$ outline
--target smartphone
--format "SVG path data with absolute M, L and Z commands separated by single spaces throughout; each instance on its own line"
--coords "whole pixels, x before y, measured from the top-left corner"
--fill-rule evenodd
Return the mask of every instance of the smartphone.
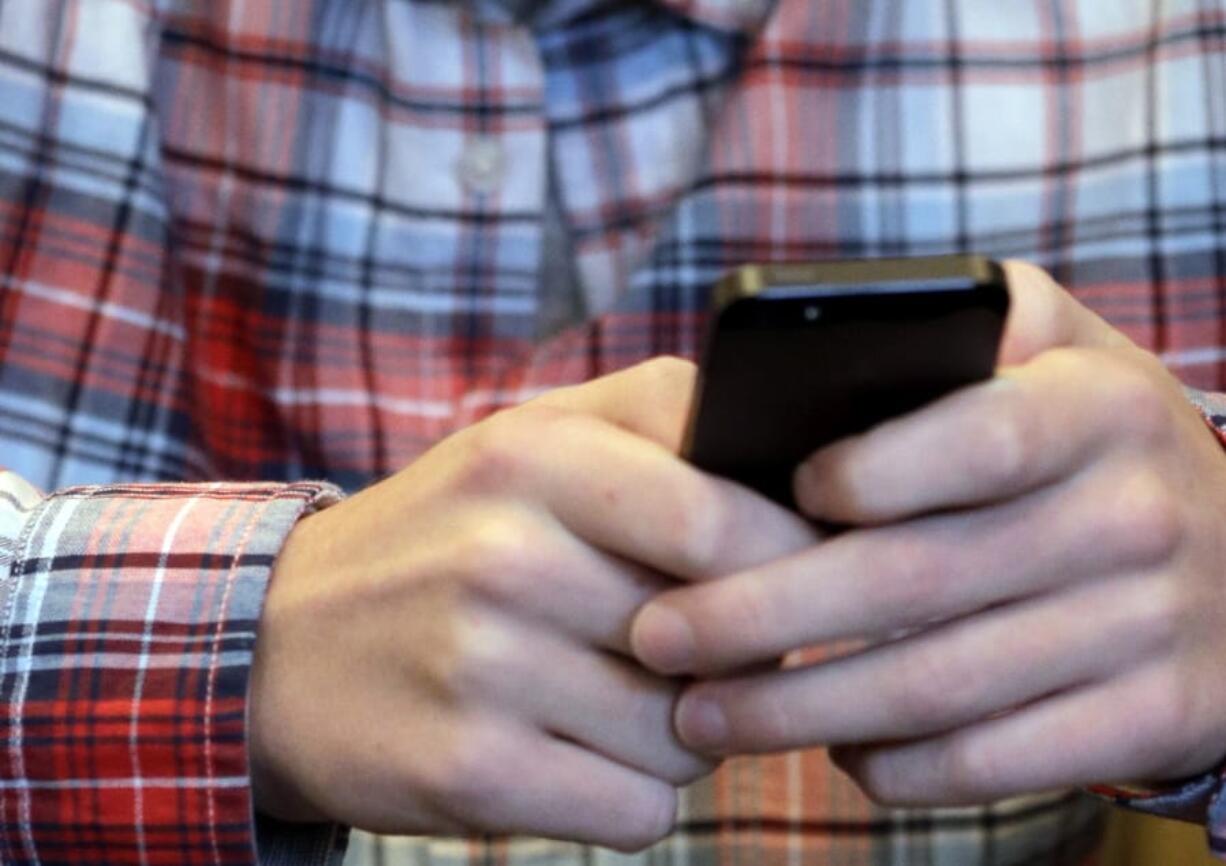
M 839 261 L 829 263 L 745 266 L 728 275 L 714 288 L 714 307 L 685 438 L 684 455 L 695 465 L 747 485 L 784 504 L 792 506 L 791 478 L 795 468 L 819 447 L 916 408 L 958 388 L 990 377 L 994 370 L 1009 299 L 1003 268 L 992 260 L 976 256 L 947 256 L 930 258 Z

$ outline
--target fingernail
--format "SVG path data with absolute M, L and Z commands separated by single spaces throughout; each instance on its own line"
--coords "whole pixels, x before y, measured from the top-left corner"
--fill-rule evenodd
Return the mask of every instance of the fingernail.
M 679 737 L 688 746 L 700 751 L 716 750 L 724 745 L 728 737 L 728 725 L 724 711 L 718 702 L 695 692 L 689 692 L 682 696 L 676 710 L 675 723 Z
M 673 674 L 685 672 L 691 668 L 695 655 L 695 644 L 693 632 L 685 617 L 665 604 L 648 604 L 638 615 L 632 629 L 631 642 L 636 655 L 645 663 L 661 673 Z

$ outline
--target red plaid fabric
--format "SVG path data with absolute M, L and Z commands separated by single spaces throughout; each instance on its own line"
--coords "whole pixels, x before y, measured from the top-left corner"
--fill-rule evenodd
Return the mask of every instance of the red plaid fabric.
M 665 352 L 694 355 L 711 283 L 728 268 L 750 261 L 968 252 L 1031 258 L 1201 390 L 1222 390 L 1226 252 L 1226 4 L 1221 0 L 1154 1 L 824 0 L 549 0 L 530 28 L 508 20 L 497 3 L 396 0 L 0 0 L 0 460 L 50 496 L 8 475 L 0 495 L 0 856 L 5 863 L 247 863 L 255 857 L 241 720 L 250 648 L 269 565 L 297 515 L 336 494 L 300 479 L 318 477 L 352 490 L 409 462 L 432 442 L 504 405 Z M 680 830 L 638 863 L 1073 863 L 1091 856 L 1100 810 L 1070 794 L 957 811 L 891 813 L 871 806 L 816 753 L 734 761 L 685 793 Z M 543 840 L 384 840 L 358 835 L 351 853 L 355 862 L 580 863 L 605 855 Z M 556 178 L 589 319 L 542 343 L 536 340 L 542 216 L 549 175 Z M 298 853 L 320 862 L 337 849 L 327 830 L 298 838 Z M 1210 778 L 1161 807 L 1191 810 L 1217 788 Z M 271 859 L 294 843 L 274 832 L 262 852 Z
M 159 485 L 70 488 L 41 499 L 28 495 L 4 502 L 11 516 L 23 513 L 11 570 L 0 592 L 0 644 L 5 648 L 4 713 L 0 718 L 0 780 L 1 853 L 6 863 L 229 863 L 251 861 L 250 795 L 245 743 L 246 677 L 267 570 L 280 547 L 283 527 L 326 495 L 317 485 Z M 5 489 L 23 489 L 11 478 Z

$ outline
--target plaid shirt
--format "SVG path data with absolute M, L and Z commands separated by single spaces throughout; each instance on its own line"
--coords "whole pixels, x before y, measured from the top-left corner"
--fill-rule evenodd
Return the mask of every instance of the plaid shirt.
M 694 355 L 710 284 L 742 262 L 972 251 L 1033 259 L 1199 389 L 1222 391 L 1226 373 L 1226 0 L 664 0 L 628 3 L 552 0 L 530 30 L 505 19 L 501 4 L 355 0 L 0 0 L 0 461 L 16 472 L 0 476 L 0 862 L 252 863 L 254 838 L 243 729 L 247 675 L 265 581 L 285 533 L 304 511 L 335 500 L 338 487 L 354 489 L 405 464 L 442 436 L 541 390 L 590 378 L 662 352 Z M 1060 794 L 970 810 L 890 812 L 872 806 L 817 753 L 734 760 L 683 794 L 679 832 L 637 859 L 542 840 L 380 840 L 356 833 L 351 854 L 358 863 L 1065 863 L 1085 860 L 1101 816 L 1093 800 Z M 541 216 L 552 172 L 591 320 L 536 342 Z M 261 856 L 323 863 L 342 845 L 333 830 L 269 828 Z M 1219 782 L 1209 776 L 1148 805 L 1201 817 Z M 1211 809 L 1210 829 L 1226 835 L 1226 818 Z M 1222 399 L 1196 394 L 1211 416 Z

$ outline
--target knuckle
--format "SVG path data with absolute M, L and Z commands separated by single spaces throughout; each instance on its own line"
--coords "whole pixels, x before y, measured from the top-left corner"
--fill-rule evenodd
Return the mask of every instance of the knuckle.
M 727 593 L 716 611 L 709 612 L 710 618 L 700 617 L 699 622 L 716 624 L 720 631 L 724 627 L 734 629 L 736 646 L 742 648 L 768 649 L 779 633 L 780 616 L 773 603 L 775 598 L 764 583 L 756 581 L 740 581 L 735 588 L 736 592 Z M 720 642 L 731 642 L 729 635 L 720 635 Z
M 440 811 L 469 825 L 486 823 L 514 793 L 513 772 L 508 772 L 513 754 L 502 737 L 489 725 L 467 724 L 458 727 L 445 743 L 435 742 L 427 767 L 425 783 L 431 799 Z
M 490 493 L 513 487 L 522 480 L 529 457 L 533 452 L 527 445 L 526 416 L 537 416 L 546 410 L 524 406 L 499 414 L 468 429 L 464 434 L 466 447 L 457 483 L 462 490 L 480 493 Z
M 1018 394 L 1010 393 L 996 412 L 983 414 L 983 427 L 967 445 L 966 455 L 971 475 L 993 489 L 1008 490 L 1024 485 L 1033 468 L 1033 463 L 1041 448 L 1040 433 L 1036 420 L 1036 413 L 1029 411 Z
M 1152 647 L 1167 648 L 1174 646 L 1188 631 L 1188 622 L 1194 612 L 1194 606 L 1177 581 L 1166 576 L 1158 576 L 1146 581 L 1141 597 L 1140 622 L 1134 625 L 1133 639 L 1139 641 L 1143 639 Z
M 868 580 L 872 580 L 871 597 L 881 599 L 880 609 L 887 611 L 904 613 L 908 623 L 925 620 L 944 612 L 948 605 L 950 564 L 940 550 L 925 542 L 923 533 L 910 532 L 903 529 L 894 529 L 876 541 L 868 569 Z M 905 623 L 891 622 L 881 625 L 892 626 Z
M 515 599 L 531 582 L 527 577 L 541 567 L 542 548 L 524 522 L 499 515 L 484 515 L 483 519 L 475 521 L 465 532 L 463 544 L 451 561 L 452 569 L 466 587 L 481 596 L 495 600 Z
M 541 468 L 548 457 L 569 442 L 581 442 L 590 437 L 594 426 L 602 423 L 593 416 L 548 403 L 534 401 L 500 413 L 466 430 L 464 434 L 467 446 L 460 478 L 460 488 L 474 492 L 486 493 L 512 489 L 525 483 Z
M 1176 553 L 1183 539 L 1184 529 L 1181 500 L 1165 478 L 1155 471 L 1141 471 L 1127 479 L 1116 491 L 1107 510 L 1106 540 L 1132 562 L 1145 565 L 1155 564 L 1168 560 Z
M 501 630 L 494 625 L 487 616 L 476 610 L 469 610 L 454 618 L 447 631 L 446 638 L 438 642 L 428 661 L 428 676 L 435 693 L 453 704 L 464 704 L 489 695 L 505 685 L 514 675 L 511 662 L 514 652 Z
M 532 407 L 532 412 L 525 417 L 525 426 L 528 427 L 525 444 L 532 449 L 547 454 L 555 447 L 567 442 L 583 442 L 590 438 L 595 428 L 605 426 L 606 422 L 594 415 L 584 412 L 571 411 L 548 406 Z
M 965 738 L 954 737 L 947 744 L 940 758 L 937 782 L 943 790 L 943 799 L 953 803 L 972 803 L 994 798 L 1007 788 L 1004 768 L 998 764 L 995 751 Z
M 931 645 L 921 643 L 907 648 L 901 656 L 895 691 L 894 706 L 894 718 L 910 732 L 932 729 L 950 715 L 950 709 L 960 702 L 960 692 L 967 687 L 960 677 L 955 675 L 946 656 L 933 649 Z
M 958 720 L 972 711 L 980 688 L 977 680 L 970 671 L 952 663 L 950 655 L 940 649 L 938 644 L 919 642 L 901 652 L 893 710 L 895 722 L 906 728 L 905 734 L 926 733 L 943 727 Z
M 670 504 L 668 522 L 672 529 L 678 555 L 691 571 L 704 576 L 718 574 L 730 540 L 732 523 L 727 503 L 706 484 L 686 485 L 675 488 Z
M 648 380 L 644 383 L 649 389 L 646 393 L 661 393 L 666 394 L 681 393 L 688 394 L 692 389 L 697 373 L 697 367 L 694 362 L 675 356 L 658 356 L 640 364 L 637 371 Z

